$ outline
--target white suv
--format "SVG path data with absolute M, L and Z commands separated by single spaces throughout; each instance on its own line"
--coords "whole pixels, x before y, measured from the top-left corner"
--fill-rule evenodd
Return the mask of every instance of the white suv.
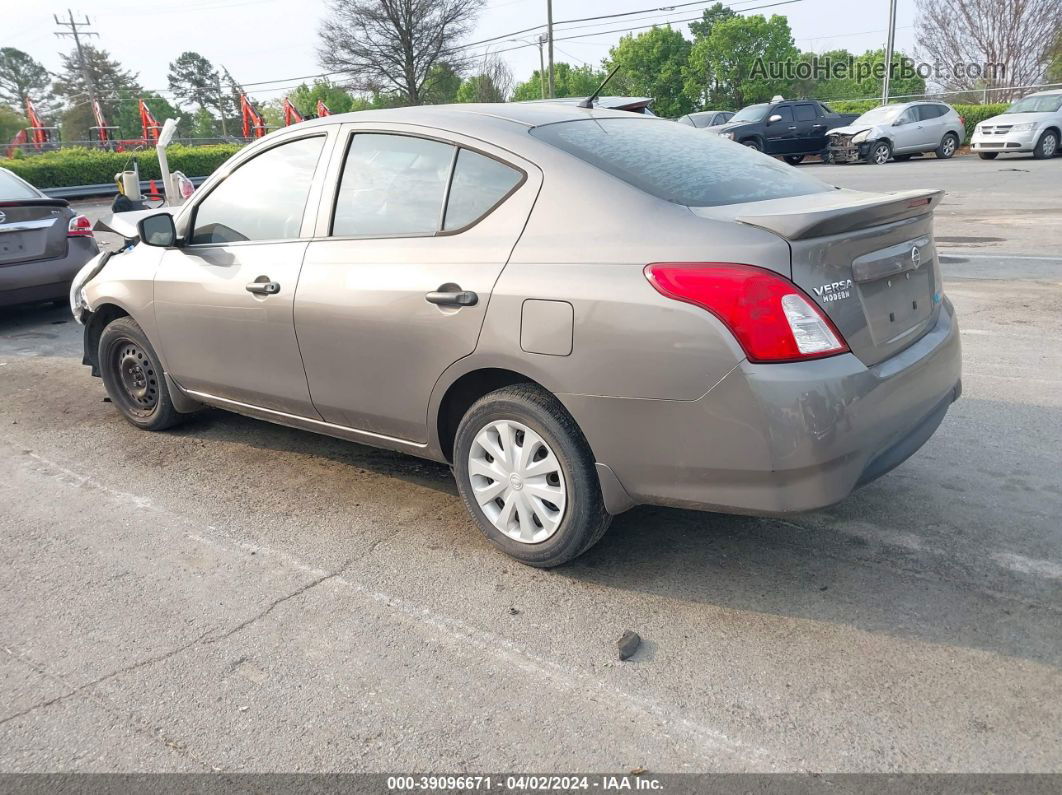
M 1056 89 L 1033 93 L 1017 101 L 1004 113 L 988 119 L 977 125 L 971 140 L 971 147 L 983 160 L 995 159 L 1000 152 L 1031 153 L 1037 159 L 1047 159 L 1060 152 L 1059 142 L 1062 138 L 1062 90 Z

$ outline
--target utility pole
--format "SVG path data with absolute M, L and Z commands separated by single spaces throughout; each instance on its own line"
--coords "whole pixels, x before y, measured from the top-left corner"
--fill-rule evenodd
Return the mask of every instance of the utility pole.
M 548 90 L 549 98 L 553 98 L 555 94 L 554 77 L 554 44 L 553 29 L 552 0 L 546 0 L 547 4 L 547 24 L 548 46 Z
M 99 37 L 98 33 L 88 30 L 91 24 L 86 14 L 83 22 L 75 21 L 71 10 L 68 9 L 68 21 L 61 20 L 57 15 L 52 14 L 56 24 L 61 27 L 69 28 L 69 30 L 56 32 L 56 37 L 72 37 L 75 42 L 80 70 L 87 87 L 90 99 L 94 103 L 97 99 L 95 84 L 86 62 L 81 42 L 81 36 L 90 37 Z M 83 32 L 80 28 L 86 28 Z
M 882 105 L 888 104 L 891 71 L 895 38 L 896 14 L 896 0 L 888 0 L 889 4 L 889 17 L 887 43 L 885 55 L 885 71 L 883 81 L 883 86 Z
M 547 98 L 546 83 L 546 74 L 544 58 L 544 52 L 543 48 L 547 40 L 547 36 L 544 34 L 540 34 L 538 38 L 538 45 L 540 57 L 540 80 L 541 96 L 543 99 Z
M 218 106 L 221 123 L 222 136 L 227 138 L 227 125 L 226 116 L 224 108 L 224 97 L 222 91 L 221 77 L 220 73 L 216 73 L 216 82 L 218 101 Z

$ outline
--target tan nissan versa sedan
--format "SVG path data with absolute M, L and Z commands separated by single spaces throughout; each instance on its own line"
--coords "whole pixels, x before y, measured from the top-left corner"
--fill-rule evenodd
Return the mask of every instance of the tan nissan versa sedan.
M 452 464 L 462 498 L 484 534 L 503 551 L 532 566 L 556 566 L 584 552 L 604 534 L 611 516 L 641 502 L 730 512 L 776 514 L 828 506 L 902 462 L 928 439 L 960 392 L 960 345 L 952 306 L 943 294 L 931 223 L 940 192 L 916 191 L 886 195 L 837 190 L 764 155 L 690 127 L 647 116 L 553 103 L 412 108 L 331 116 L 280 130 L 247 147 L 211 177 L 176 215 L 141 215 L 134 245 L 86 268 L 71 289 L 73 312 L 85 325 L 85 361 L 102 379 L 115 406 L 137 427 L 161 431 L 201 404 Z

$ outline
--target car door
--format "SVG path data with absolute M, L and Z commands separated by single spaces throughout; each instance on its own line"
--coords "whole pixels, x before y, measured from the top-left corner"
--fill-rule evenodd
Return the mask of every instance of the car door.
M 345 127 L 330 169 L 316 236 L 307 250 L 295 303 L 295 323 L 313 403 L 325 421 L 366 432 L 421 444 L 427 440 L 427 407 L 432 388 L 447 366 L 474 351 L 491 292 L 521 233 L 537 195 L 542 176 L 536 167 L 502 150 L 457 135 L 425 136 L 423 128 L 397 125 L 384 128 L 349 123 Z
M 947 109 L 943 106 L 938 104 L 924 104 L 917 106 L 921 128 L 921 142 L 920 147 L 923 151 L 936 148 L 940 143 L 946 131 L 946 119 L 944 115 Z
M 294 328 L 293 307 L 300 270 L 314 223 L 323 175 L 317 172 L 335 127 L 323 127 L 311 133 L 291 135 L 241 161 L 182 214 L 178 222 L 185 244 L 165 251 L 154 278 L 154 305 L 161 349 L 169 374 L 185 389 L 223 399 L 317 419 L 310 398 Z
M 765 128 L 765 152 L 773 155 L 788 154 L 796 151 L 797 141 L 797 129 L 791 105 L 786 104 L 776 106 L 769 111 Z M 779 120 L 771 122 L 770 119 L 775 115 L 780 116 Z
M 911 106 L 901 113 L 894 123 L 890 131 L 892 136 L 894 153 L 901 153 L 907 151 L 917 151 L 923 140 L 923 133 L 919 120 L 917 106 Z
M 814 103 L 797 103 L 794 107 L 794 117 L 797 128 L 796 132 L 798 139 L 795 151 L 802 153 L 817 152 L 825 148 L 825 125 L 817 122 L 822 122 L 817 107 Z

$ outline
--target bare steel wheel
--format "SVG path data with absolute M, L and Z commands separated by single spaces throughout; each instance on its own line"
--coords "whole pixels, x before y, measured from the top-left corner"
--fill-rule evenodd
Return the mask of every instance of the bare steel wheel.
M 120 317 L 106 326 L 100 336 L 98 352 L 99 369 L 106 389 L 114 405 L 131 424 L 146 430 L 162 430 L 178 423 L 181 417 L 173 405 L 161 363 L 142 329 L 129 317 Z
M 158 404 L 158 385 L 160 374 L 156 371 L 147 355 L 137 344 L 131 341 L 126 341 L 114 349 L 116 360 L 113 365 L 118 372 L 124 392 L 121 396 L 126 409 L 148 415 Z
M 541 436 L 520 421 L 493 421 L 476 435 L 469 451 L 468 471 L 473 492 L 481 510 L 500 532 L 521 543 L 532 544 L 545 541 L 557 531 L 563 518 L 567 501 L 567 489 L 563 472 L 555 454 Z
M 481 531 L 495 546 L 524 564 L 540 567 L 558 566 L 578 556 L 598 541 L 607 529 L 612 518 L 605 509 L 594 457 L 584 436 L 572 416 L 554 395 L 534 384 L 520 383 L 498 389 L 481 397 L 466 412 L 458 425 L 453 448 L 454 471 L 458 489 L 466 506 Z

